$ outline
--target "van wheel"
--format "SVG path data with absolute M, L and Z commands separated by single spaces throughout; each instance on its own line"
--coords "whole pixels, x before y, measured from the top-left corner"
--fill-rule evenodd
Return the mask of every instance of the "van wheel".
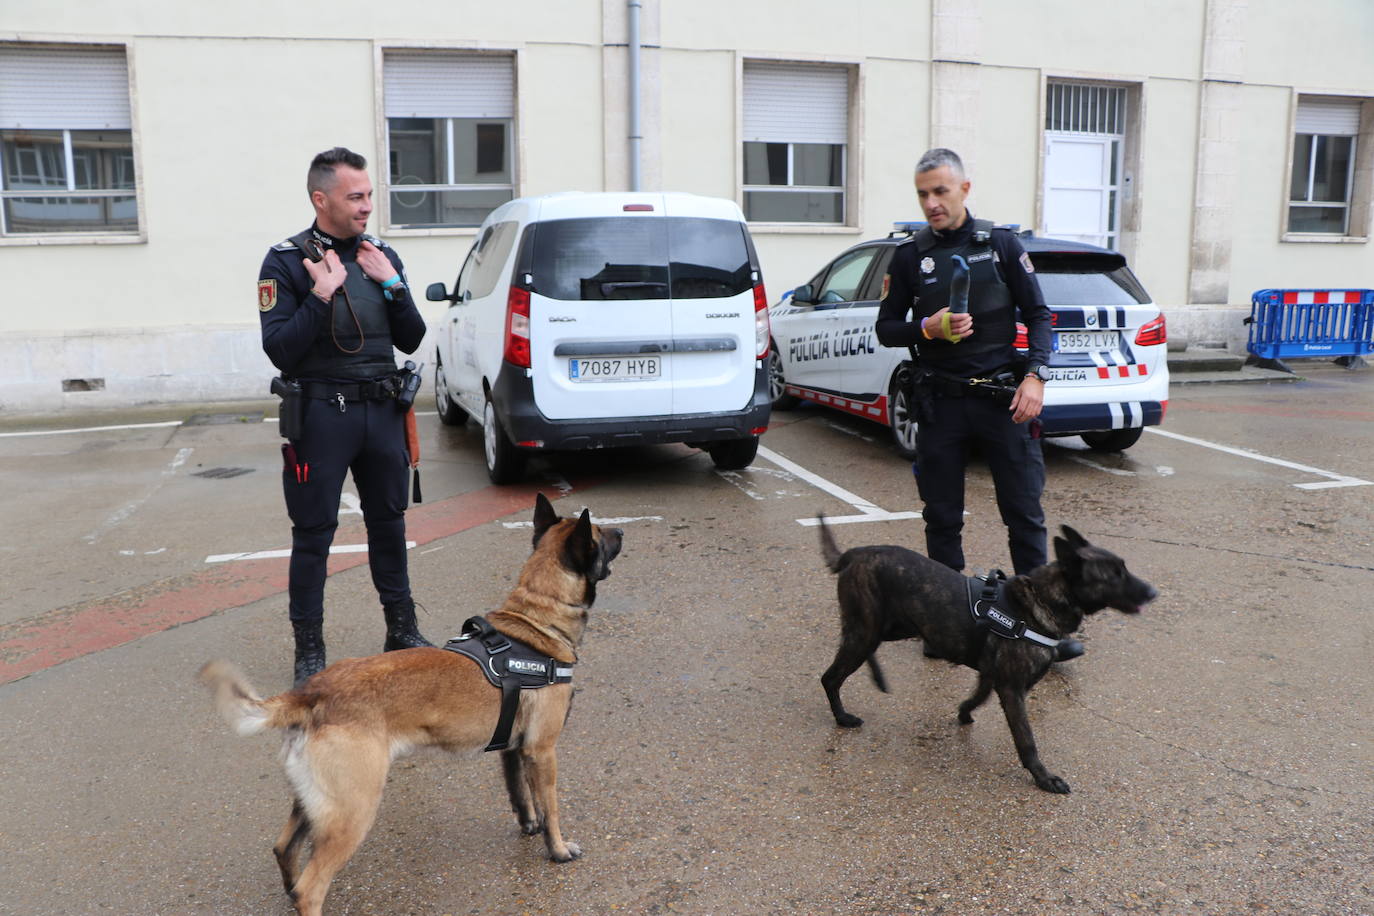
M 501 425 L 489 396 L 484 404 L 483 423 L 483 432 L 485 459 L 489 477 L 494 484 L 506 484 L 518 482 L 523 476 L 528 455 L 514 445 Z
M 1087 432 L 1081 434 L 1082 438 L 1091 450 L 1103 452 L 1123 451 L 1136 443 L 1140 438 L 1143 432 L 1143 427 L 1134 427 L 1114 430 Z
M 465 424 L 468 418 L 467 412 L 451 399 L 446 383 L 446 378 L 441 360 L 436 352 L 434 385 L 437 411 L 441 423 L 447 426 L 461 426 Z
M 749 466 L 756 456 L 759 445 L 759 437 L 752 436 L 744 439 L 726 440 L 708 445 L 707 450 L 716 467 L 723 470 L 736 470 Z
M 888 420 L 894 447 L 897 452 L 903 459 L 912 460 L 916 458 L 918 435 L 918 424 L 912 412 L 910 400 L 910 368 L 903 366 L 894 373 L 890 384 L 888 400 Z
M 786 393 L 784 372 L 782 362 L 778 353 L 776 342 L 771 340 L 771 349 L 768 368 L 769 390 L 772 409 L 789 410 L 795 407 L 801 399 Z

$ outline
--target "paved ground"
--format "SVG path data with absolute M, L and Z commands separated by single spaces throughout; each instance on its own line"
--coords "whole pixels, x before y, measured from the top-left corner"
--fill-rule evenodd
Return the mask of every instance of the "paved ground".
M 1039 792 L 1019 765 L 996 704 L 961 728 L 953 710 L 972 685 L 971 672 L 924 660 L 915 644 L 882 648 L 891 695 L 853 677 L 845 700 L 867 723 L 856 731 L 835 729 L 817 680 L 836 644 L 834 584 L 819 562 L 814 530 L 797 523 L 816 514 L 873 516 L 835 529 L 841 543 L 921 543 L 920 520 L 882 516 L 914 508 L 910 470 L 884 445 L 884 430 L 811 408 L 776 414 L 759 462 L 734 476 L 715 472 L 705 456 L 679 446 L 538 461 L 526 487 L 487 487 L 476 429 L 450 430 L 423 416 L 425 503 L 411 511 L 412 570 L 425 631 L 438 638 L 504 597 L 528 548 L 526 522 L 536 486 L 568 513 L 586 507 L 626 529 L 625 550 L 594 611 L 559 760 L 566 833 L 587 851 L 579 862 L 555 867 L 509 816 L 495 760 L 419 755 L 397 763 L 376 828 L 335 884 L 328 912 L 405 914 L 804 913 L 1374 913 L 1374 681 L 1368 597 L 1374 574 L 1374 424 L 1374 373 L 1303 365 L 1306 381 L 1278 385 L 1176 385 L 1166 423 L 1123 455 L 1093 455 L 1072 439 L 1048 446 L 1048 515 L 1127 557 L 1163 594 L 1138 618 L 1105 612 L 1084 626 L 1087 655 L 1052 672 L 1031 696 L 1031 715 L 1045 762 L 1073 785 L 1069 797 Z M 273 425 L 260 422 L 261 405 L 204 405 L 194 409 L 0 424 L 7 598 L 0 607 L 0 914 L 287 914 L 269 847 L 288 808 L 273 739 L 231 737 L 192 678 L 207 657 L 234 658 L 262 690 L 284 689 L 291 673 L 283 559 L 216 560 L 286 546 Z M 383 633 L 362 554 L 340 554 L 328 585 L 330 657 L 375 652 Z M 986 470 L 978 466 L 970 477 L 966 550 L 975 566 L 1009 565 Z M 338 544 L 360 544 L 360 515 L 344 514 Z M 185 420 L 196 422 L 69 433 L 64 428 Z

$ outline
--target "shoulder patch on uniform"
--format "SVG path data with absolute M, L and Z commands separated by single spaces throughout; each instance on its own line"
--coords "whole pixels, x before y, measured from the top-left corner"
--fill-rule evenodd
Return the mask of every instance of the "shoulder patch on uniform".
M 1023 251 L 1020 256 L 1019 261 L 1027 274 L 1034 274 L 1034 268 L 1027 252 Z
M 888 296 L 890 289 L 891 273 L 885 273 L 882 284 L 880 297 L 880 301 L 885 301 Z
M 362 238 L 370 243 L 379 249 L 384 249 L 389 247 L 388 243 L 375 236 L 363 234 Z
M 263 279 L 258 281 L 258 294 L 260 312 L 270 311 L 277 303 L 277 281 L 273 279 Z

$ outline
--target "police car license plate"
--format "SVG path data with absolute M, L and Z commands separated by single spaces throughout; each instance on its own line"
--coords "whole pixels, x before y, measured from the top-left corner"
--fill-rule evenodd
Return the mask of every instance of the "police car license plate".
M 1120 347 L 1120 331 L 1062 331 L 1056 333 L 1055 344 L 1055 352 L 1088 352 L 1114 350 Z
M 661 356 L 633 356 L 622 357 L 573 358 L 569 360 L 568 371 L 570 380 L 576 382 L 617 381 L 634 380 L 653 380 L 661 377 Z

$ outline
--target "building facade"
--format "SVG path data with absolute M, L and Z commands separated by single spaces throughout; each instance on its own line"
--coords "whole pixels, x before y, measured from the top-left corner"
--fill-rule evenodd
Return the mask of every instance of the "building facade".
M 229 4 L 65 0 L 51 4 L 7 4 L 0 12 L 0 262 L 11 279 L 0 313 L 0 411 L 11 413 L 157 402 L 264 397 L 272 370 L 259 347 L 255 277 L 266 248 L 310 223 L 304 172 L 314 152 L 343 144 L 368 156 L 378 202 L 370 230 L 398 247 L 415 288 L 454 278 L 484 214 L 510 197 L 571 190 L 677 190 L 735 199 L 747 212 L 773 300 L 850 244 L 887 233 L 895 220 L 921 218 L 911 179 L 916 157 L 932 145 L 958 149 L 974 182 L 970 205 L 977 215 L 1120 249 L 1167 314 L 1173 338 L 1242 347 L 1250 293 L 1265 287 L 1374 287 L 1369 237 L 1374 176 L 1374 3 L 1363 0 L 1157 0 L 1133 5 L 1076 0 L 858 0 L 844 5 L 814 0 L 537 0 L 507 4 L 398 0 L 383 6 L 343 0 L 325 9 L 253 2 Z M 442 306 L 423 303 L 427 319 L 438 320 Z

